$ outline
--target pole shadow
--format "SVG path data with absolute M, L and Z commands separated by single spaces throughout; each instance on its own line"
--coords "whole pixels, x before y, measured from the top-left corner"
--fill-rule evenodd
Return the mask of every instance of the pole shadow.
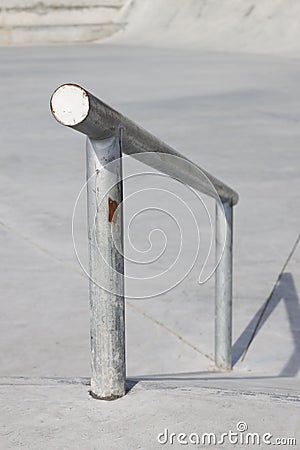
M 293 338 L 294 349 L 287 362 L 280 372 L 279 377 L 292 377 L 296 376 L 300 368 L 300 305 L 293 277 L 291 273 L 282 273 L 276 287 L 270 296 L 253 317 L 243 332 L 233 346 L 232 352 L 234 365 L 245 355 L 252 342 L 271 315 L 279 303 L 283 301 L 286 309 L 291 333 Z

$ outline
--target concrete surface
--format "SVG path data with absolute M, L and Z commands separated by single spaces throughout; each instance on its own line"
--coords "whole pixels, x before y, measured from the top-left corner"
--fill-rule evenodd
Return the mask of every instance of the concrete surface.
M 78 42 L 87 42 L 108 36 L 114 33 L 120 29 L 121 25 L 114 22 L 125 0 L 96 0 L 92 1 L 86 0 L 45 0 L 41 1 L 29 0 L 1 0 L 0 9 L 0 45 L 18 45 L 43 43 Z
M 187 49 L 193 48 L 205 51 L 219 51 L 261 53 L 279 53 L 286 52 L 299 54 L 300 48 L 300 5 L 298 0 L 156 0 L 45 0 L 41 1 L 29 0 L 2 0 L 0 7 L 0 45 L 21 45 L 33 43 L 92 42 L 106 39 L 112 36 L 114 41 L 120 45 L 142 45 L 150 47 L 180 48 Z
M 256 381 L 227 379 L 218 381 L 204 373 L 188 375 L 183 379 L 173 377 L 162 379 L 139 380 L 123 399 L 112 402 L 95 401 L 88 395 L 85 380 L 25 380 L 7 379 L 0 382 L 0 398 L 4 405 L 1 414 L 2 420 L 0 444 L 1 448 L 56 449 L 109 449 L 116 450 L 131 449 L 190 448 L 209 448 L 207 437 L 203 437 L 203 433 L 213 433 L 219 443 L 224 440 L 223 444 L 210 444 L 214 448 L 277 448 L 276 439 L 299 439 L 299 408 L 300 392 L 289 379 L 281 379 L 281 384 L 271 379 L 272 388 L 266 388 L 266 380 Z M 185 434 L 180 439 L 188 442 L 191 435 L 191 444 L 178 444 L 178 436 L 181 432 Z M 205 445 L 196 446 L 192 444 L 198 438 L 191 434 L 196 433 Z M 231 441 L 221 434 L 231 431 L 237 435 L 231 435 Z M 285 445 L 284 448 L 300 448 L 296 445 Z M 267 445 L 263 443 L 263 438 L 268 433 Z M 249 435 L 257 433 L 256 441 Z M 251 444 L 243 446 L 247 438 Z M 20 396 L 22 400 L 22 406 L 20 411 Z M 171 433 L 176 433 L 175 437 L 170 437 Z
M 297 57 L 209 53 L 102 45 L 0 48 L 1 72 L 0 155 L 1 323 L 0 328 L 2 448 L 152 449 L 161 447 L 156 442 L 157 434 L 168 427 L 171 432 L 225 432 L 244 420 L 252 432 L 269 432 L 279 437 L 297 437 L 299 447 L 299 369 L 300 365 L 299 246 L 295 248 L 265 309 L 266 302 L 299 234 L 299 145 L 300 141 L 299 88 L 300 61 Z M 95 402 L 88 396 L 89 352 L 88 282 L 74 256 L 71 232 L 71 218 L 76 197 L 85 180 L 84 136 L 60 126 L 51 117 L 48 106 L 51 92 L 63 82 L 77 82 L 148 129 L 237 190 L 241 197 L 235 211 L 234 368 L 232 374 L 213 373 L 213 279 L 199 287 L 198 282 L 201 260 L 180 285 L 163 295 L 147 300 L 127 300 L 127 371 L 134 387 L 125 398 L 112 403 Z M 84 197 L 76 219 L 76 241 L 84 258 L 86 239 Z M 156 217 L 145 216 L 135 233 L 140 243 L 148 239 L 148 230 L 157 227 Z M 264 313 L 257 333 L 243 361 L 242 357 L 264 308 Z M 178 218 L 187 230 L 192 229 L 187 216 L 178 209 Z M 130 280 L 127 287 L 132 295 L 144 292 Z M 187 256 L 195 245 L 191 238 L 184 241 Z M 151 276 L 164 267 L 152 265 L 145 270 Z M 127 186 L 129 192 L 140 188 L 140 179 Z M 207 221 L 200 226 L 204 237 L 210 235 Z M 198 211 L 199 202 L 191 198 L 190 207 Z M 144 199 L 136 198 L 135 208 L 141 208 Z M 171 249 L 177 244 L 170 234 Z M 179 267 L 171 276 L 180 276 Z M 177 442 L 169 448 L 182 448 Z M 210 258 L 207 271 L 214 264 Z M 235 446 L 227 443 L 220 448 Z
M 137 42 L 141 45 L 174 48 L 195 48 L 207 51 L 218 51 L 268 53 L 295 52 L 299 54 L 300 48 L 300 28 L 299 24 L 300 12 L 299 0 L 183 0 L 131 0 L 126 8 L 121 11 L 122 21 L 127 24 L 116 37 L 118 42 L 133 45 Z

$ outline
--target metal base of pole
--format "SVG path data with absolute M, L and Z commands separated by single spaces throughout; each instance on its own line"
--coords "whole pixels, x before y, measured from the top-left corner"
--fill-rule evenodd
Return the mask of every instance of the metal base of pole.
M 89 268 L 90 272 L 89 293 L 91 312 L 91 364 L 92 368 L 91 387 L 91 395 L 95 398 L 106 400 L 112 400 L 125 395 L 125 339 L 124 270 L 123 247 L 122 178 L 122 163 L 120 145 L 118 136 L 100 141 L 87 139 L 87 180 L 88 228 L 89 250 Z
M 231 370 L 232 366 L 232 274 L 232 243 L 233 209 L 232 204 L 225 202 L 222 203 L 216 202 L 216 261 L 220 261 L 217 267 L 215 275 L 215 363 L 217 367 L 223 370 Z

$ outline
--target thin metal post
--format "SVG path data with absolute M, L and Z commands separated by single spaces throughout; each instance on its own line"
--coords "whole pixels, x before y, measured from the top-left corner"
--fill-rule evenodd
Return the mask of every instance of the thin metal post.
M 91 392 L 94 397 L 101 399 L 111 400 L 121 397 L 125 394 L 125 355 L 124 282 L 123 235 L 122 190 L 122 163 L 120 146 L 118 137 L 113 137 L 101 141 L 87 139 L 87 181 L 88 227 L 89 251 L 89 268 L 90 272 L 89 293 L 91 312 L 91 363 L 92 369 Z
M 220 261 L 217 267 L 215 275 L 215 363 L 218 368 L 229 371 L 232 367 L 232 356 L 231 352 L 232 340 L 232 245 L 233 223 L 233 208 L 231 203 L 223 201 L 221 205 L 217 200 L 216 205 L 216 262 Z

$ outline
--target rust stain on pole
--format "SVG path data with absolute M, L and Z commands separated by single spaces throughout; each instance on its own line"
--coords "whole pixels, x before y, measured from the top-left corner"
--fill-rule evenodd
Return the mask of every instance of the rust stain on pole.
M 109 219 L 108 217 L 109 222 L 116 222 L 116 214 L 115 214 L 117 207 L 117 202 L 109 197 L 108 199 L 109 211 Z

